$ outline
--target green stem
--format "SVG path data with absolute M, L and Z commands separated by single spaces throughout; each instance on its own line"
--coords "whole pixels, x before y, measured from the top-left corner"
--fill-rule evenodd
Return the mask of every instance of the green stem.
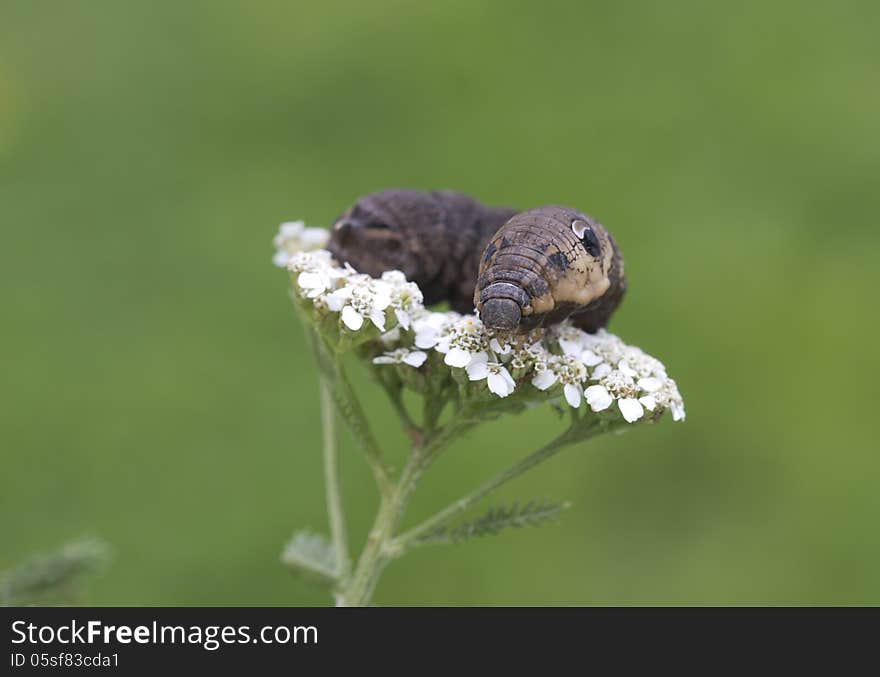
M 391 496 L 387 498 L 382 498 L 374 523 L 349 584 L 338 597 L 338 605 L 343 606 L 366 606 L 369 602 L 379 578 L 390 558 L 386 550 L 402 517 L 421 472 L 421 454 L 419 449 L 415 447 Z
M 601 425 L 597 424 L 588 430 L 572 426 L 550 442 L 493 477 L 475 490 L 451 504 L 428 519 L 397 537 L 388 547 L 397 557 L 417 543 L 419 539 L 455 517 L 504 484 L 553 456 L 571 443 L 586 439 L 601 430 Z
M 355 439 L 363 451 L 372 470 L 381 495 L 386 496 L 390 493 L 392 485 L 389 471 L 383 459 L 381 449 L 376 441 L 369 423 L 351 384 L 346 375 L 340 358 L 335 362 L 335 373 L 336 377 L 332 391 L 334 400 L 341 415 L 348 425 Z
M 335 412 L 330 383 L 323 373 L 320 377 L 320 396 L 322 421 L 324 473 L 326 497 L 331 538 L 334 546 L 336 575 L 339 581 L 345 581 L 350 574 L 350 560 L 348 552 L 346 528 L 339 479 L 337 443 L 335 425 Z
M 413 445 L 407 462 L 391 495 L 382 498 L 374 523 L 349 584 L 339 596 L 340 606 L 364 606 L 368 604 L 381 574 L 387 564 L 394 558 L 393 539 L 419 478 L 438 455 L 454 438 L 461 429 L 451 424 L 426 435 L 423 443 Z
M 313 350 L 321 375 L 329 386 L 329 393 L 340 415 L 347 425 L 366 458 L 372 470 L 381 496 L 388 496 L 392 485 L 389 471 L 382 457 L 381 450 L 377 443 L 355 392 L 345 372 L 340 354 L 333 355 L 314 330 L 309 332 Z
M 411 439 L 416 440 L 421 433 L 421 429 L 412 419 L 403 401 L 403 395 L 402 386 L 399 382 L 391 384 L 380 380 L 382 384 L 403 427 L 405 432 Z

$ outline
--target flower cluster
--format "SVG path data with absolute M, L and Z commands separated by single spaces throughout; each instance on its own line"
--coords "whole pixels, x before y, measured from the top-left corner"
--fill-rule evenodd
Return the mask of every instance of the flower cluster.
M 303 221 L 281 223 L 279 230 L 273 241 L 276 252 L 273 258 L 273 263 L 279 267 L 285 267 L 292 256 L 297 253 L 321 249 L 326 246 L 329 239 L 329 233 L 326 229 L 306 227 Z
M 399 271 L 387 271 L 378 279 L 359 273 L 349 266 L 340 266 L 323 247 L 327 242 L 328 232 L 296 222 L 283 224 L 274 242 L 277 250 L 275 262 L 285 266 L 291 274 L 296 294 L 319 316 L 338 312 L 340 330 L 352 333 L 375 331 L 361 338 L 374 342 L 374 365 L 395 365 L 402 369 L 443 369 L 453 378 L 457 369 L 467 381 L 484 384 L 492 394 L 505 399 L 521 389 L 530 389 L 537 399 L 561 396 L 571 407 L 578 408 L 584 403 L 596 413 L 616 408 L 623 420 L 631 423 L 643 418 L 654 419 L 668 409 L 676 422 L 685 418 L 683 402 L 676 385 L 661 362 L 604 330 L 590 335 L 567 322 L 523 335 L 498 335 L 484 326 L 477 315 L 463 315 L 453 312 L 432 312 L 424 308 L 422 292 Z

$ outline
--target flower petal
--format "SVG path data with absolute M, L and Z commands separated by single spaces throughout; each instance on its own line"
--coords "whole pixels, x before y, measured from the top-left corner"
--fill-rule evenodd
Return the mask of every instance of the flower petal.
M 493 337 L 490 341 L 490 349 L 498 355 L 505 355 L 512 352 L 512 348 L 509 343 L 501 344 L 498 339 Z
M 549 388 L 556 382 L 557 378 L 555 374 L 550 370 L 544 370 L 538 372 L 533 378 L 531 382 L 533 386 L 543 391 Z
M 323 276 L 318 273 L 305 271 L 299 274 L 297 278 L 297 283 L 301 288 L 308 289 L 318 288 L 322 290 L 326 287 Z
M 632 368 L 626 360 L 621 360 L 618 364 L 618 370 L 625 375 L 631 378 L 637 376 L 637 372 Z
M 618 401 L 618 406 L 622 415 L 626 421 L 631 423 L 641 418 L 644 414 L 644 410 L 642 404 L 637 400 L 633 398 L 623 398 Z
M 373 364 L 381 365 L 388 364 L 393 364 L 397 362 L 397 360 L 390 356 L 386 355 L 379 355 L 381 356 L 374 357 L 372 361 Z
M 399 325 L 405 329 L 409 329 L 411 325 L 410 317 L 408 313 L 399 309 L 395 309 L 395 315 L 397 319 Z
M 401 360 L 406 364 L 418 368 L 427 360 L 427 354 L 422 351 L 411 351 Z
M 606 388 L 600 385 L 593 385 L 585 389 L 584 394 L 588 403 L 593 411 L 597 412 L 605 410 L 611 405 L 613 398 Z
M 559 338 L 558 341 L 560 347 L 565 355 L 580 355 L 582 351 L 582 347 L 580 341 L 576 341 L 564 338 Z
M 500 373 L 490 373 L 487 380 L 488 386 L 490 391 L 502 398 L 506 397 L 512 393 L 513 389 L 507 379 Z
M 431 327 L 425 327 L 416 331 L 414 342 L 417 348 L 426 349 L 432 348 L 437 344 L 438 338 L 438 331 Z
M 637 384 L 640 389 L 646 392 L 656 392 L 662 387 L 664 382 L 663 379 L 655 377 L 647 377 L 639 380 Z
M 639 398 L 638 401 L 649 411 L 654 411 L 657 405 L 656 398 L 652 395 L 647 395 Z
M 341 317 L 344 324 L 351 330 L 356 331 L 363 327 L 364 319 L 352 306 L 348 305 L 342 309 Z
M 570 406 L 577 409 L 581 403 L 581 388 L 573 384 L 566 384 L 563 390 L 565 398 Z
M 372 322 L 380 331 L 385 332 L 385 315 L 384 310 L 374 309 L 370 313 L 370 318 Z
M 327 306 L 331 311 L 338 312 L 343 309 L 344 306 L 351 297 L 351 289 L 348 287 L 343 287 L 327 295 L 326 298 Z
M 613 371 L 611 367 L 606 363 L 600 363 L 593 371 L 591 377 L 592 380 L 599 380 L 607 376 Z
M 686 416 L 684 407 L 682 403 L 674 401 L 670 405 L 670 407 L 674 421 L 681 421 L 685 420 Z
M 444 358 L 444 363 L 450 366 L 464 368 L 471 362 L 471 354 L 460 348 L 455 347 L 449 349 Z
M 407 281 L 404 273 L 398 270 L 391 270 L 382 272 L 381 278 L 383 281 L 394 284 L 403 284 Z
M 601 364 L 604 359 L 598 355 L 590 350 L 584 350 L 581 354 L 581 361 L 588 367 L 592 367 Z
M 484 379 L 488 377 L 490 373 L 487 363 L 479 361 L 475 362 L 472 362 L 465 367 L 469 378 L 472 381 L 476 381 Z
M 489 359 L 489 354 L 485 351 L 479 351 L 479 352 L 471 354 L 471 362 L 481 362 L 486 363 Z
M 302 220 L 291 222 L 284 222 L 279 225 L 279 234 L 285 238 L 291 238 L 300 236 L 304 229 L 305 222 Z

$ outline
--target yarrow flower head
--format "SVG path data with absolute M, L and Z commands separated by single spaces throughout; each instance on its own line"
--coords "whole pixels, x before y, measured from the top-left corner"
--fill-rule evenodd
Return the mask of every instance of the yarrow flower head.
M 419 370 L 432 375 L 431 380 L 444 393 L 445 378 L 453 389 L 465 388 L 466 397 L 508 397 L 516 393 L 518 402 L 537 402 L 560 398 L 575 410 L 585 405 L 598 415 L 613 416 L 631 424 L 642 419 L 656 420 L 667 408 L 675 421 L 685 420 L 684 405 L 675 381 L 668 377 L 663 363 L 603 329 L 591 335 L 567 322 L 518 336 L 502 336 L 487 329 L 476 314 L 464 315 L 454 312 L 432 312 L 424 308 L 422 291 L 399 271 L 386 271 L 378 280 L 341 265 L 323 248 L 329 235 L 324 229 L 306 228 L 302 222 L 284 223 L 275 239 L 276 263 L 283 261 L 291 275 L 296 292 L 316 318 L 338 313 L 339 326 L 350 332 L 362 332 L 373 326 L 379 331 L 364 343 L 376 369 Z

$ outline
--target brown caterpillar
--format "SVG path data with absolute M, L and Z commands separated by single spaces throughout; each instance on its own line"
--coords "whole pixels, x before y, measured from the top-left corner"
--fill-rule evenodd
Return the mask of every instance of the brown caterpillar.
M 385 270 L 398 269 L 421 288 L 428 305 L 448 300 L 452 309 L 466 314 L 477 308 L 484 323 L 491 328 L 519 332 L 571 318 L 575 325 L 591 333 L 605 326 L 625 293 L 623 262 L 613 238 L 598 221 L 576 210 L 559 206 L 547 206 L 520 212 L 510 208 L 490 208 L 463 194 L 449 191 L 426 192 L 403 190 L 386 190 L 363 196 L 334 222 L 329 248 L 334 257 L 376 278 Z

